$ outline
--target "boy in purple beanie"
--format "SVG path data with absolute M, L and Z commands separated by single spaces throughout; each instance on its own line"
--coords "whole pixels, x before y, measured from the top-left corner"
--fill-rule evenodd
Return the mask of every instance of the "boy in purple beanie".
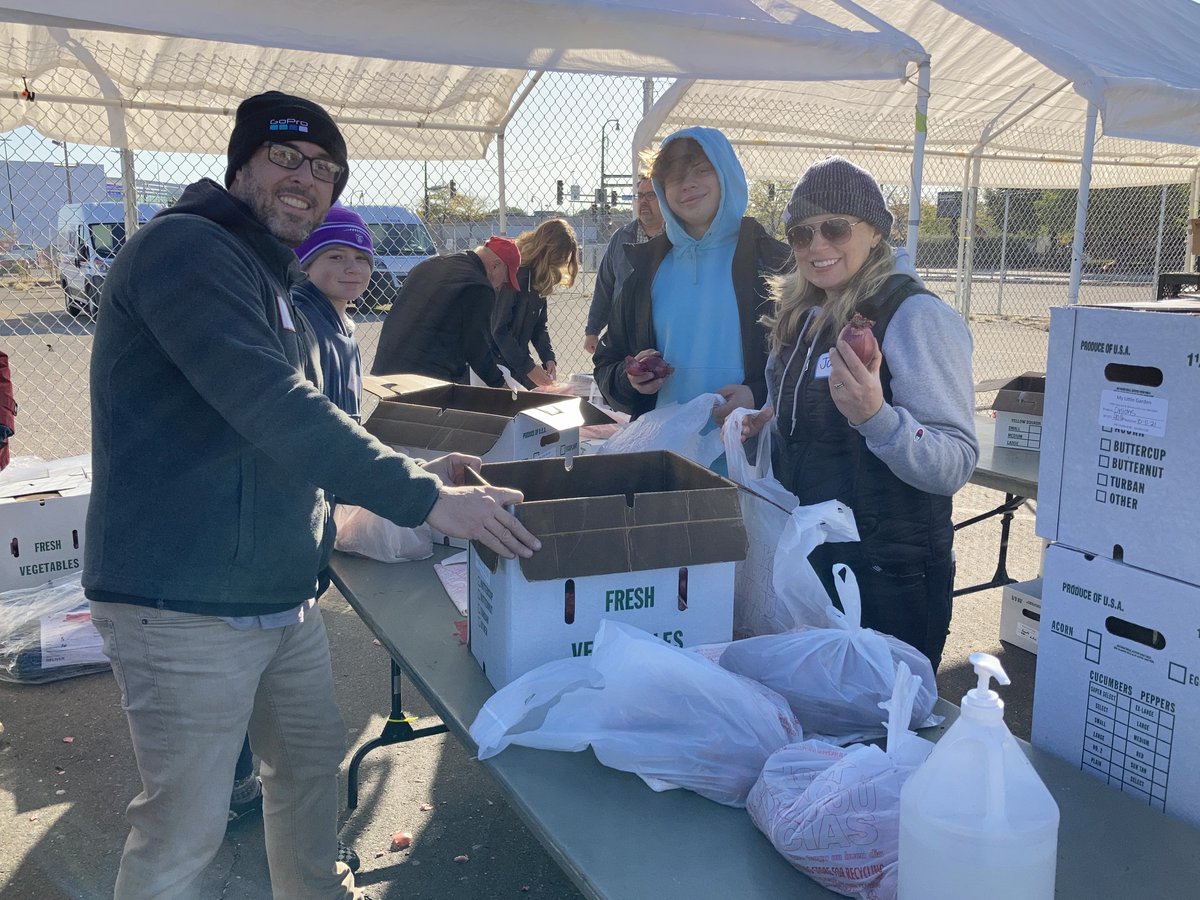
M 333 206 L 324 221 L 296 250 L 302 268 L 308 276 L 307 280 L 293 289 L 292 298 L 297 308 L 309 323 L 318 348 L 324 381 L 322 388 L 326 396 L 355 421 L 359 421 L 362 375 L 360 352 L 354 336 L 354 326 L 347 314 L 347 308 L 361 296 L 369 284 L 373 263 L 374 251 L 371 233 L 358 213 L 340 206 Z

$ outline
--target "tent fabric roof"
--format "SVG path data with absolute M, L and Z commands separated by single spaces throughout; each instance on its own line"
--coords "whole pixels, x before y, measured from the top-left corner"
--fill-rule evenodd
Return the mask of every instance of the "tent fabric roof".
M 1200 4 L 1190 0 L 762 0 L 364 0 L 333 15 L 313 0 L 212 0 L 199 6 L 174 0 L 126 0 L 105 6 L 82 0 L 1 0 L 0 64 L 14 86 L 27 76 L 42 101 L 0 100 L 0 130 L 29 124 L 50 136 L 100 144 L 112 143 L 118 125 L 131 148 L 223 153 L 229 115 L 243 96 L 281 84 L 326 104 L 346 124 L 348 138 L 364 158 L 482 158 L 531 69 L 698 78 L 660 126 L 660 135 L 683 125 L 710 124 L 726 129 L 753 170 L 794 174 L 835 147 L 867 165 L 912 152 L 914 87 L 903 75 L 928 52 L 933 61 L 925 183 L 951 186 L 962 182 L 965 159 L 991 124 L 992 135 L 983 149 L 982 185 L 1076 186 L 1088 99 L 1102 110 L 1093 185 L 1185 182 L 1200 163 L 1200 69 L 1183 47 L 1170 45 L 1181 34 L 1200 33 Z M 166 130 L 156 110 L 182 108 L 214 127 L 190 127 L 185 134 Z M 124 123 L 111 106 L 53 102 L 55 95 L 93 104 L 121 102 Z M 117 31 L 79 29 L 81 21 Z
M 71 0 L 17 1 L 0 15 L 0 69 L 17 86 L 24 76 L 42 99 L 35 103 L 0 99 L 0 130 L 30 124 L 47 136 L 100 145 L 122 143 L 133 149 L 223 153 L 228 117 L 243 97 L 281 85 L 324 104 L 345 126 L 346 137 L 361 158 L 483 158 L 530 69 L 621 74 L 747 78 L 900 78 L 909 62 L 925 58 L 917 42 L 883 23 L 844 14 L 840 0 L 809 0 L 804 11 L 785 0 L 436 0 L 371 0 L 330 13 L 327 3 L 293 0 L 247 4 L 242 0 L 212 0 L 200 5 L 170 0 L 129 0 L 107 5 Z M 173 131 L 156 112 L 166 108 L 187 110 L 192 118 L 186 134 Z M 819 18 L 825 9 L 839 16 L 839 25 Z
M 1189 0 L 1016 0 L 1004 4 L 981 0 L 861 0 L 864 8 L 917 39 L 930 54 L 932 79 L 924 175 L 925 184 L 953 185 L 962 183 L 965 160 L 993 121 L 992 136 L 983 149 L 982 185 L 1044 187 L 1077 187 L 1089 99 L 1101 110 L 1092 184 L 1097 187 L 1189 181 L 1200 159 L 1200 67 L 1184 48 L 1167 46 L 1181 33 L 1200 33 L 1200 4 Z M 876 81 L 808 83 L 724 82 L 697 80 L 658 128 L 661 135 L 688 124 L 720 124 L 735 141 L 748 168 L 794 175 L 835 147 L 868 167 L 879 167 L 887 153 L 911 153 L 913 93 L 911 85 Z M 988 162 L 997 156 L 1013 161 L 1006 164 Z

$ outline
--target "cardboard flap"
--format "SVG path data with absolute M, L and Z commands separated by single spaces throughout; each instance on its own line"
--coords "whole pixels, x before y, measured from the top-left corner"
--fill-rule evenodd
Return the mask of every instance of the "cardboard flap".
M 519 563 L 523 574 L 529 581 L 740 560 L 746 556 L 746 537 L 735 484 L 671 452 L 578 457 L 570 470 L 559 459 L 487 464 L 471 481 L 521 489 L 526 499 L 515 507 L 516 517 L 543 542 L 543 549 Z M 475 543 L 480 558 L 493 572 L 499 562 L 496 554 Z
M 363 423 L 366 430 L 382 442 L 393 447 L 416 447 L 445 452 L 457 451 L 481 456 L 491 449 L 510 421 L 506 418 L 437 407 L 415 405 L 393 401 L 380 401 L 372 415 Z
M 992 405 L 992 410 L 1012 412 L 1039 416 L 1043 414 L 1046 380 L 1045 374 L 1038 372 L 1027 372 L 1020 376 L 1005 381 L 996 388 L 987 388 L 977 387 L 977 390 L 997 389 L 997 395 Z
M 435 378 L 408 373 L 389 375 L 365 375 L 362 379 L 362 387 L 364 391 L 382 399 L 395 399 L 407 392 L 445 385 L 450 383 Z

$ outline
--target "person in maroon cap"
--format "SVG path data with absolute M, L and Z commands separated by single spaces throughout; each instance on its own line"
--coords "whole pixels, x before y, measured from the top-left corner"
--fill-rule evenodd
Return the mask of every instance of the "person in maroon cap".
M 476 249 L 431 258 L 411 269 L 383 324 L 378 347 L 371 371 L 374 375 L 413 373 L 462 384 L 469 383 L 471 369 L 490 387 L 504 387 L 505 381 L 498 366 L 491 334 L 491 319 L 498 292 L 506 284 L 515 291 L 519 290 L 516 275 L 522 261 L 516 242 L 495 235 Z

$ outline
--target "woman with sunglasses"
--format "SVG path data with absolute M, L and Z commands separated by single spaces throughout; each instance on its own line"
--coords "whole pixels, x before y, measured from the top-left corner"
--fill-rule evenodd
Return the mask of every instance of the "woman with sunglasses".
M 811 166 L 795 187 L 785 212 L 785 227 L 797 268 L 773 280 L 774 314 L 762 319 L 769 332 L 768 389 L 770 404 L 745 429 L 748 437 L 773 418 L 773 474 L 806 505 L 837 498 L 854 511 L 861 542 L 820 544 L 808 557 L 833 601 L 837 596 L 831 571 L 835 563 L 849 564 L 861 589 L 863 625 L 898 637 L 925 653 L 937 669 L 949 628 L 954 572 L 951 496 L 967 481 L 977 461 L 970 331 L 956 312 L 924 288 L 903 251 L 887 243 L 894 219 L 873 176 L 836 155 Z M 868 319 L 877 344 L 864 362 L 839 334 L 856 313 Z

